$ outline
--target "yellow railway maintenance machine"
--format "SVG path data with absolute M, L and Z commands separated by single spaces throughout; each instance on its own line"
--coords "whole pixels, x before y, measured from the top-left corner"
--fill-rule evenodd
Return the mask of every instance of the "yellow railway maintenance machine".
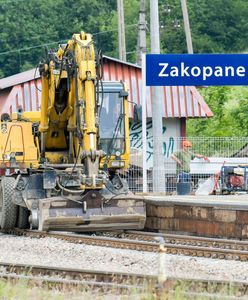
M 122 82 L 101 82 L 102 65 L 98 55 L 96 59 L 91 34 L 82 33 L 73 35 L 72 39 L 55 51 L 48 51 L 45 60 L 41 63 L 39 68 L 42 80 L 41 112 L 22 112 L 21 108 L 10 119 L 7 114 L 3 114 L 1 119 L 0 142 L 0 169 L 2 173 L 0 188 L 0 225 L 2 229 L 17 227 L 22 228 L 36 228 L 40 230 L 87 231 L 125 229 L 143 229 L 145 221 L 145 205 L 142 197 L 136 196 L 129 192 L 127 184 L 118 174 L 118 170 L 128 169 L 130 145 L 129 134 L 127 88 Z

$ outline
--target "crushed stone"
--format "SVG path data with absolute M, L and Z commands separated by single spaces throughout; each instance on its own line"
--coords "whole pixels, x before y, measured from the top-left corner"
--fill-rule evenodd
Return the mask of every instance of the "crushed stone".
M 119 249 L 81 244 L 74 244 L 70 242 L 48 237 L 37 239 L 37 238 L 13 236 L 7 235 L 0 235 L 0 262 L 27 264 L 44 265 L 56 267 L 76 268 L 112 272 L 120 272 L 153 275 L 158 275 L 158 268 L 159 254 L 155 253 L 123 249 Z M 248 262 L 193 257 L 189 256 L 174 255 L 166 254 L 165 269 L 168 277 L 194 279 L 240 281 L 248 281 Z

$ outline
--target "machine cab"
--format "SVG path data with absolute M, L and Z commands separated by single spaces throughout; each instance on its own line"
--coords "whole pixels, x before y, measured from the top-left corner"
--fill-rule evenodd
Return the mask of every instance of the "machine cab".
M 128 168 L 129 158 L 129 150 L 130 146 L 129 135 L 128 112 L 128 103 L 127 99 L 128 93 L 126 89 L 124 84 L 120 82 L 103 82 L 102 88 L 100 89 L 99 96 L 99 101 L 100 105 L 99 114 L 100 118 L 99 123 L 99 148 L 106 153 L 106 157 L 102 160 L 102 164 L 107 162 L 108 168 Z

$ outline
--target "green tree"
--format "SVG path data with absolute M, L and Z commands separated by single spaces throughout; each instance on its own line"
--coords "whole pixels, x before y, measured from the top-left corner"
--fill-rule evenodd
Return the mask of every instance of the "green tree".
M 85 0 L 73 0 L 69 1 L 63 0 L 32 0 L 28 1 L 20 0 L 2 0 L 0 3 L 0 25 L 1 29 L 0 38 L 0 75 L 7 76 L 21 71 L 28 67 L 37 65 L 43 55 L 45 46 L 54 47 L 60 42 L 66 42 L 74 32 L 78 32 L 82 30 L 92 33 L 98 33 L 101 29 L 101 24 L 107 22 L 112 11 L 113 1 L 100 1 L 93 0 L 89 1 Z M 112 45 L 105 40 L 105 44 L 109 44 L 112 50 Z
M 248 87 L 207 87 L 209 88 L 199 90 L 203 96 L 205 101 L 207 102 L 214 114 L 214 117 L 210 118 L 194 120 L 187 120 L 187 135 L 192 136 L 214 136 L 218 137 L 229 136 L 248 136 L 248 123 L 247 119 L 248 111 Z
M 55 47 L 58 41 L 64 42 L 70 38 L 73 33 L 84 30 L 93 34 L 96 47 L 103 50 L 104 54 L 118 58 L 118 33 L 116 0 L 73 0 L 69 1 L 63 0 L 0 0 L 0 76 L 2 77 L 17 73 L 29 67 L 37 65 L 44 52 L 45 43 L 50 47 Z M 247 0 L 217 0 L 213 1 L 203 0 L 187 0 L 194 48 L 195 53 L 232 52 L 245 52 L 248 48 L 248 24 L 247 20 L 248 10 Z M 183 26 L 180 1 L 167 0 L 171 7 L 171 14 L 165 14 L 163 7 L 165 1 L 159 0 L 160 21 L 165 25 L 160 31 L 161 37 L 161 53 L 183 53 L 187 51 Z M 140 0 L 124 0 L 125 16 L 127 53 L 127 61 L 136 62 L 137 28 Z M 146 13 L 148 24 L 147 38 L 149 42 L 149 1 L 146 0 Z M 173 30 L 173 22 L 176 18 L 180 21 L 181 27 L 177 30 Z

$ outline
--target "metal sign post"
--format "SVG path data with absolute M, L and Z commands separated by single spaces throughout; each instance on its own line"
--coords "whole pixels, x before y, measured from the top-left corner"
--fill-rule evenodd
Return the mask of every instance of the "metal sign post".
M 142 147 L 143 171 L 143 193 L 147 193 L 147 173 L 146 154 L 146 142 L 147 144 L 146 137 L 146 89 L 147 91 L 146 82 L 146 57 L 145 53 L 142 53 L 142 81 L 141 79 L 142 84 L 141 88 L 142 106 Z
M 152 172 L 153 184 L 153 193 L 165 193 L 165 181 L 164 158 L 163 153 L 162 130 L 163 125 L 162 114 L 162 89 L 156 86 L 152 86 L 152 124 L 153 146 L 153 168 Z M 160 53 L 160 46 L 159 25 L 159 21 L 158 0 L 150 0 L 150 25 L 151 47 L 151 53 L 158 54 Z

